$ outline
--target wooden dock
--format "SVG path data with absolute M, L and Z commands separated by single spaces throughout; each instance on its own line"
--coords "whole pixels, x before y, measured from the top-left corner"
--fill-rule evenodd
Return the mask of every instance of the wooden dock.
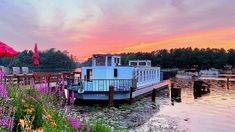
M 47 83 L 49 85 L 47 86 L 55 87 L 56 85 L 61 83 L 62 79 L 64 79 L 65 83 L 66 86 L 67 84 L 67 79 L 72 76 L 74 76 L 78 74 L 80 75 L 82 73 L 78 72 L 68 73 L 69 72 L 65 72 L 61 73 L 42 73 L 24 74 L 16 74 L 6 75 L 4 76 L 4 80 L 5 84 L 10 85 L 15 85 L 19 88 L 21 86 L 28 85 L 32 85 L 32 83 L 36 85 L 39 85 L 43 83 Z
M 166 80 L 159 83 L 153 84 L 149 86 L 143 87 L 145 88 L 137 89 L 137 90 L 133 92 L 133 98 L 137 98 L 137 97 L 145 95 L 150 93 L 155 89 L 157 91 L 162 89 L 163 88 L 169 87 L 171 83 L 169 80 Z
M 200 77 L 201 80 L 210 80 L 223 81 L 227 81 L 227 78 L 223 77 Z M 229 81 L 234 82 L 235 82 L 235 78 L 230 78 Z

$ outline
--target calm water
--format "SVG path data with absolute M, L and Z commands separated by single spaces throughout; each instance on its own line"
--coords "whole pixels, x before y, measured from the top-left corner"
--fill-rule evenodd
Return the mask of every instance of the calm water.
M 211 84 L 211 92 L 195 99 L 193 95 L 193 90 L 191 81 L 177 80 L 176 86 L 182 88 L 181 95 L 181 102 L 172 102 L 169 93 L 170 93 L 168 89 L 163 90 L 157 93 L 156 101 L 151 103 L 151 98 L 149 97 L 144 98 L 138 101 L 133 105 L 126 104 L 114 107 L 100 106 L 77 106 L 74 110 L 75 113 L 82 112 L 86 112 L 90 117 L 103 120 L 111 126 L 122 128 L 122 131 L 141 131 L 139 132 L 147 131 L 173 131 L 206 132 L 235 132 L 235 83 L 231 83 L 229 89 L 227 89 L 225 82 L 211 81 L 206 81 Z

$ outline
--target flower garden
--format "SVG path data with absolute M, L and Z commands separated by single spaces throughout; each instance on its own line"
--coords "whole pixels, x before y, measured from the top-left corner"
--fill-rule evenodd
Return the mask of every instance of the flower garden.
M 33 85 L 29 87 L 22 87 L 18 88 L 13 85 L 8 85 L 4 84 L 4 76 L 2 72 L 0 72 L 0 119 L 0 131 L 5 131 L 28 132 L 55 132 L 59 131 L 70 132 L 108 132 L 110 131 L 109 127 L 99 122 L 93 121 L 96 119 L 89 119 L 85 113 L 71 115 L 70 108 L 73 107 L 74 99 L 74 92 L 69 95 L 67 100 L 64 91 L 65 88 L 63 80 L 58 84 L 54 87 L 50 87 L 46 83 L 38 85 Z

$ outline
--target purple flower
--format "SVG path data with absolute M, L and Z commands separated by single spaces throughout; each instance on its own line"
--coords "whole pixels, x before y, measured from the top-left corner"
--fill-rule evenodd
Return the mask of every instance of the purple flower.
M 73 126 L 74 129 L 79 129 L 80 127 L 80 122 L 78 118 L 77 117 L 74 121 Z
M 4 74 L 1 70 L 0 72 L 0 80 L 2 81 L 4 78 Z
M 73 120 L 73 117 L 71 116 L 69 116 L 68 119 L 69 124 L 72 124 Z
M 80 127 L 80 122 L 78 118 L 73 119 L 72 115 L 71 117 L 70 115 L 68 118 L 68 121 L 71 127 L 75 129 L 79 129 Z
M 12 129 L 14 125 L 14 118 L 11 118 L 8 125 L 8 129 L 11 130 L 12 130 Z
M 74 91 L 72 91 L 70 98 L 70 104 L 74 104 Z
M 82 120 L 84 126 L 86 122 L 85 118 L 86 116 L 86 115 L 84 112 L 82 115 Z
M 1 114 L 4 115 L 5 113 L 5 106 L 3 104 L 2 109 L 2 110 Z
M 47 94 L 48 92 L 48 88 L 46 83 L 43 83 L 42 85 L 41 83 L 37 89 L 38 92 L 42 94 Z
M 64 108 L 64 112 L 66 113 L 70 112 L 70 106 L 67 106 L 67 104 Z
M 87 132 L 90 132 L 90 125 L 88 125 L 87 128 Z
M 13 107 L 12 104 L 9 108 L 8 117 L 10 117 L 13 111 Z
M 55 93 L 58 92 L 59 92 L 59 87 L 56 83 L 56 89 Z
M 65 82 L 63 77 L 62 79 L 62 91 L 64 91 L 65 87 Z
M 0 121 L 0 126 L 7 127 L 8 125 L 8 117 L 3 115 Z
M 2 79 L 0 79 L 0 99 L 3 98 L 5 101 L 8 100 L 8 93 L 5 87 Z M 0 73 L 1 74 L 1 73 Z M 1 75 L 0 76 L 1 76 Z

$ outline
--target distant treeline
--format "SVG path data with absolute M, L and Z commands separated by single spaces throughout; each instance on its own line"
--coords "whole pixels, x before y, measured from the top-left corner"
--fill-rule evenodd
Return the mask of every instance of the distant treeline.
M 225 49 L 213 49 L 209 48 L 205 49 L 201 49 L 195 48 L 196 49 L 188 48 L 178 48 L 180 49 L 176 49 L 166 50 L 166 49 L 149 52 L 128 53 L 124 53 L 120 54 L 122 58 L 122 64 L 124 65 L 128 65 L 128 60 L 137 60 L 135 59 L 144 60 L 151 60 L 153 66 L 160 66 L 163 68 L 181 68 L 188 69 L 192 68 L 196 65 L 197 65 L 199 69 L 217 68 L 220 69 L 224 68 L 225 65 L 231 65 L 235 68 L 235 49 L 223 50 Z M 87 61 L 82 64 L 84 65 L 90 65 L 91 63 L 91 59 L 88 59 Z
M 32 66 L 33 60 L 33 51 L 29 50 L 25 50 L 20 53 L 20 54 L 13 58 L 0 58 L 0 65 L 10 67 L 15 67 L 13 66 L 21 67 L 26 66 L 30 68 L 30 69 L 34 69 L 38 71 L 57 71 L 70 70 L 75 68 L 76 64 L 72 56 L 69 56 L 68 52 L 66 51 L 54 50 L 56 49 L 52 48 L 51 49 L 44 51 L 39 51 L 39 61 L 40 65 L 36 67 Z

